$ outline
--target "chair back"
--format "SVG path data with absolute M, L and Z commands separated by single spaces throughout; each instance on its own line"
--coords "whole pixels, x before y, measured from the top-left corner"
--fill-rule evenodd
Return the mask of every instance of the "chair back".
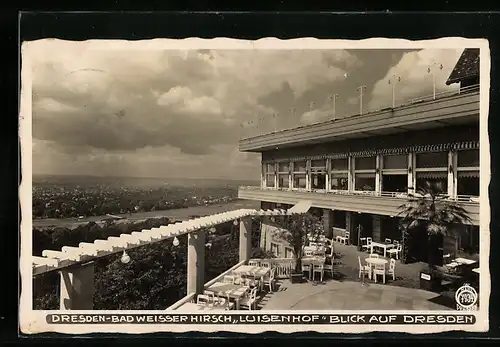
M 371 237 L 367 237 L 366 239 L 367 245 L 371 245 L 372 243 L 372 238 Z
M 345 238 L 348 239 L 350 238 L 350 232 L 348 231 L 346 231 L 344 235 Z
M 358 256 L 358 261 L 360 269 L 361 268 L 363 267 L 362 264 L 360 256 Z
M 387 243 L 392 243 L 392 240 L 390 238 L 386 238 L 385 241 Z
M 400 244 L 399 243 L 399 241 L 397 240 L 393 240 L 393 244 L 396 245 Z
M 311 250 L 305 250 L 304 254 L 306 255 L 304 256 L 313 256 L 313 251 Z
M 275 276 L 275 274 L 276 268 L 272 268 L 270 271 L 269 277 L 270 281 L 274 280 Z
M 324 264 L 314 264 L 313 267 L 313 271 L 322 271 L 324 268 Z
M 399 244 L 397 246 L 397 251 L 401 252 L 402 250 L 402 246 L 403 245 Z
M 312 247 L 317 247 L 320 245 L 316 242 L 309 242 L 309 246 Z
M 256 300 L 257 291 L 257 287 L 253 288 L 252 288 L 250 292 L 249 296 L 251 300 Z
M 390 260 L 389 267 L 389 271 L 393 272 L 395 270 L 396 262 L 392 257 Z
M 385 271 L 385 264 L 375 264 L 374 267 L 376 271 Z
M 206 305 L 210 303 L 210 297 L 207 295 L 205 295 L 199 294 L 197 298 L 197 304 L 204 304 Z
M 261 267 L 266 268 L 271 268 L 271 266 L 270 262 L 262 262 L 260 265 Z
M 313 252 L 313 256 L 325 257 L 326 253 L 324 250 L 322 251 L 315 251 Z
M 235 276 L 225 275 L 223 278 L 223 282 L 226 283 L 234 284 L 235 282 Z
M 259 261 L 255 260 L 249 260 L 248 265 L 251 266 L 257 266 L 258 268 L 259 264 Z
M 373 253 L 372 252 L 369 256 L 369 258 L 378 258 L 376 259 L 380 258 L 379 254 Z

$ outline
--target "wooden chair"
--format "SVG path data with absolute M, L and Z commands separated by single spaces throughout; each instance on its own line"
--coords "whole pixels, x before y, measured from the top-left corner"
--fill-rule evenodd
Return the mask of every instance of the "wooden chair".
M 359 272 L 359 278 L 360 278 L 366 274 L 368 274 L 368 277 L 371 278 L 371 267 L 368 265 L 363 265 L 361 260 L 360 256 L 358 256 Z
M 225 275 L 223 278 L 223 283 L 234 284 L 236 279 L 235 276 Z
M 385 285 L 386 281 L 386 273 L 385 264 L 375 264 L 373 269 L 372 272 L 375 283 L 377 283 L 377 276 L 383 276 L 383 282 Z
M 385 243 L 392 243 L 392 240 L 390 238 L 386 238 L 385 241 Z
M 254 288 L 250 290 L 250 293 L 246 296 L 240 299 L 240 308 L 247 308 L 250 310 L 254 309 L 257 299 L 257 288 Z
M 323 282 L 324 270 L 324 264 L 315 264 L 313 265 L 312 276 L 312 280 L 316 279 L 315 278 L 315 274 L 318 273 L 320 274 L 320 282 Z
M 272 268 L 270 271 L 269 276 L 264 278 L 263 281 L 264 282 L 263 285 L 266 286 L 266 284 L 269 288 L 269 292 L 272 292 L 275 279 L 275 268 Z
M 369 258 L 373 258 L 378 259 L 380 258 L 380 255 L 375 253 L 371 253 L 370 255 L 369 253 Z
M 338 236 L 337 239 L 339 242 L 344 244 L 347 245 L 349 244 L 350 236 L 350 232 L 348 231 L 346 231 L 344 235 L 345 236 Z
M 308 274 L 307 278 L 310 280 L 311 278 L 311 272 L 312 268 L 310 264 L 302 264 L 302 273 L 307 272 Z
M 396 262 L 395 260 L 391 258 L 390 260 L 388 272 L 388 275 L 392 275 L 393 281 L 395 281 L 395 270 Z
M 250 266 L 254 266 L 258 267 L 260 266 L 260 262 L 257 260 L 249 260 L 248 265 Z
M 197 297 L 197 304 L 200 305 L 209 305 L 211 300 L 209 295 L 203 295 L 199 294 Z
M 366 240 L 366 244 L 362 246 L 363 251 L 370 251 L 371 249 L 372 239 L 371 237 L 367 237 Z
M 398 259 L 399 260 L 401 252 L 402 252 L 402 246 L 403 245 L 399 244 L 394 248 L 392 248 L 387 250 L 387 254 L 392 258 L 392 255 L 396 255 L 396 259 Z

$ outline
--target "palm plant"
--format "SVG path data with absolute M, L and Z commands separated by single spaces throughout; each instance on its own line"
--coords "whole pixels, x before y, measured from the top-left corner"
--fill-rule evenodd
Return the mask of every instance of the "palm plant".
M 427 233 L 429 239 L 433 236 L 437 235 L 448 236 L 455 236 L 457 226 L 463 226 L 466 224 L 470 224 L 471 220 L 466 210 L 454 201 L 448 199 L 448 196 L 442 193 L 440 186 L 426 182 L 423 188 L 419 189 L 416 195 L 410 195 L 408 201 L 399 207 L 402 211 L 398 214 L 402 216 L 401 225 L 409 234 L 419 228 L 423 228 Z M 434 267 L 429 260 L 429 268 Z
M 282 240 L 285 240 L 294 249 L 295 267 L 295 273 L 301 273 L 302 269 L 302 265 L 301 261 L 303 256 L 305 246 L 310 238 L 317 240 L 323 232 L 323 229 L 319 220 L 320 219 L 309 213 L 304 214 L 294 214 L 281 216 L 276 218 L 275 222 L 281 229 L 279 236 Z

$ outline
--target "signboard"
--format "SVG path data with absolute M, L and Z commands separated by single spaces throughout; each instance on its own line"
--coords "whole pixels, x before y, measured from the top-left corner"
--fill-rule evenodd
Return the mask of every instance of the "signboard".
M 421 279 L 427 280 L 431 280 L 431 276 L 429 274 L 421 273 Z

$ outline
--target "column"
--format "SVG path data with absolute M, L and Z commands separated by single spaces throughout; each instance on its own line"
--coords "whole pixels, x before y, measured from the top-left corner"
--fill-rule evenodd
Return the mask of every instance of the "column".
M 407 175 L 408 181 L 407 186 L 408 184 L 408 194 L 413 194 L 416 192 L 415 181 L 415 168 L 416 158 L 414 153 L 408 153 L 408 171 Z
M 266 176 L 265 167 L 264 165 L 266 164 L 261 163 L 261 188 L 265 188 L 266 186 Z
M 240 262 L 246 260 L 250 259 L 251 254 L 252 250 L 252 218 L 249 216 L 240 219 L 240 224 L 239 247 L 239 258 Z
M 204 292 L 204 279 L 205 245 L 205 234 L 203 230 L 197 230 L 188 234 L 188 253 L 187 276 L 187 294 L 194 293 L 199 294 Z
M 373 231 L 372 235 L 373 241 L 384 241 L 382 240 L 381 229 L 381 216 L 379 215 L 372 215 Z
M 278 163 L 274 163 L 274 187 L 275 189 L 278 188 L 279 184 L 278 186 Z
M 375 187 L 375 191 L 378 196 L 382 190 L 382 167 L 383 169 L 382 155 L 377 155 L 376 158 L 376 168 Z
M 329 192 L 331 189 L 330 172 L 331 174 L 331 160 L 332 159 L 328 158 L 326 160 L 326 165 L 325 180 L 325 184 L 326 192 Z
M 93 310 L 94 280 L 94 273 L 95 267 L 93 262 L 88 263 L 61 270 L 60 273 L 60 310 Z
M 289 165 L 289 176 L 288 174 L 289 180 L 289 185 L 288 189 L 291 190 L 292 190 L 293 186 L 293 161 L 291 161 Z
M 308 158 L 306 161 L 306 189 L 307 191 L 311 191 L 311 169 L 310 171 L 311 166 L 311 162 Z
M 334 215 L 332 210 L 330 209 L 323 209 L 323 222 L 325 234 L 327 238 L 332 239 L 333 235 L 333 225 Z
M 457 185 L 457 162 L 458 156 L 457 158 L 457 153 L 453 151 L 449 151 L 448 154 L 448 166 L 447 189 L 447 195 L 450 197 L 456 197 Z
M 353 212 L 347 211 L 346 212 L 346 231 L 350 233 L 349 243 L 352 244 L 352 240 L 354 235 L 354 219 Z
M 355 190 L 355 180 L 354 175 L 355 165 L 355 161 L 353 157 L 348 157 L 348 191 L 351 192 Z

